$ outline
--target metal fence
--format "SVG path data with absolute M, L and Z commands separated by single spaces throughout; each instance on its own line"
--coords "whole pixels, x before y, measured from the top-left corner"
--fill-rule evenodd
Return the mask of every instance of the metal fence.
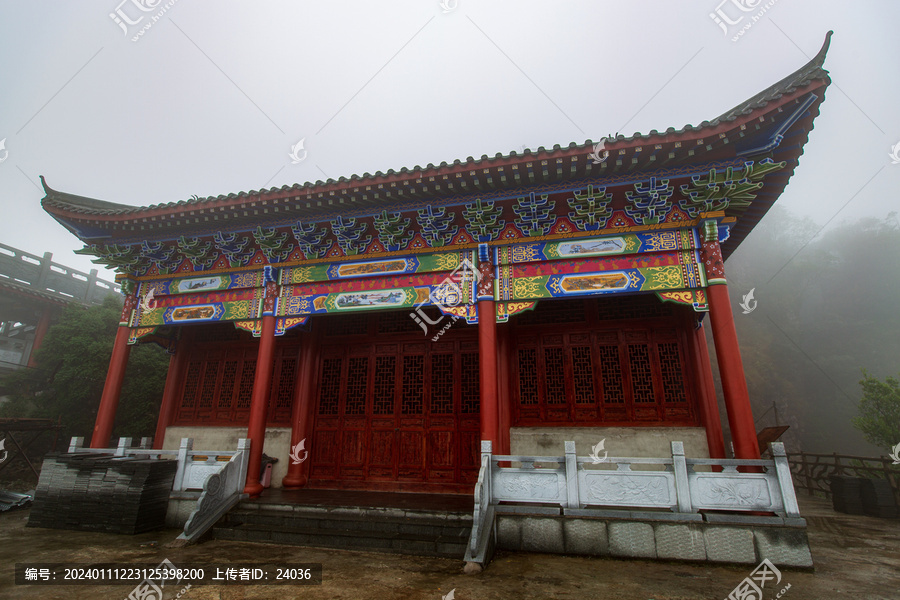
M 826 498 L 831 498 L 830 476 L 834 475 L 888 480 L 899 503 L 900 501 L 900 465 L 894 465 L 891 459 L 878 457 L 865 457 L 837 454 L 820 454 L 800 452 L 790 455 L 788 459 L 796 488 L 805 490 L 809 496 L 822 495 Z

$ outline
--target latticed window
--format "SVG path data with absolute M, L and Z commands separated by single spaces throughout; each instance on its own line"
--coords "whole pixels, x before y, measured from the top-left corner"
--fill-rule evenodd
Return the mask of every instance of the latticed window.
M 248 422 L 256 370 L 258 344 L 250 343 L 233 333 L 234 327 L 229 325 L 230 329 L 223 327 L 214 327 L 195 335 L 193 343 L 182 348 L 190 356 L 182 385 L 182 394 L 175 418 L 175 424 L 244 424 Z M 288 344 L 276 345 L 268 410 L 269 425 L 289 425 L 294 400 L 296 379 L 299 368 L 299 347 L 296 343 Z
M 690 381 L 685 372 L 686 336 L 679 330 L 673 309 L 652 297 L 627 297 L 607 300 L 565 300 L 559 307 L 540 309 L 527 319 L 513 318 L 516 335 L 513 396 L 516 423 L 520 425 L 563 424 L 628 424 L 637 422 L 688 425 L 697 425 L 697 414 L 688 398 Z M 583 321 L 567 321 L 564 315 L 578 315 L 584 315 Z M 557 301 L 544 301 L 551 307 Z

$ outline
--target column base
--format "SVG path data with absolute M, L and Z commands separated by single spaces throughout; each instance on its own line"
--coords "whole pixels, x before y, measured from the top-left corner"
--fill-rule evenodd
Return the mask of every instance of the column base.
M 297 489 L 305 487 L 308 481 L 308 477 L 304 475 L 304 476 L 291 477 L 291 474 L 285 476 L 282 480 L 282 485 L 284 489 Z
M 255 498 L 259 496 L 265 488 L 257 481 L 246 483 L 244 490 L 244 493 L 248 494 L 251 498 Z

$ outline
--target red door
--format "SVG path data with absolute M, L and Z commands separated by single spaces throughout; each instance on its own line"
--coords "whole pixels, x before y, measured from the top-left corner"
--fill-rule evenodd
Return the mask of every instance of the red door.
M 385 331 L 397 319 L 391 313 L 359 320 L 359 329 L 348 335 L 344 326 L 338 335 L 326 336 L 322 348 L 319 376 L 315 434 L 311 447 L 310 486 L 326 488 L 374 489 L 405 491 L 468 492 L 477 477 L 477 441 L 479 433 L 477 341 L 462 323 L 455 325 L 437 342 L 430 342 L 413 322 L 413 330 Z

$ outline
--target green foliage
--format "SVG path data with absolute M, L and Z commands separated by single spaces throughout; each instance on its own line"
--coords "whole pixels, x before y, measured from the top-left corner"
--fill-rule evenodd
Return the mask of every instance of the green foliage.
M 864 370 L 863 379 L 859 382 L 862 388 L 863 395 L 858 404 L 858 416 L 852 419 L 853 426 L 861 431 L 866 440 L 872 444 L 884 448 L 893 448 L 896 444 L 900 444 L 900 381 L 893 377 L 889 376 L 883 381 L 871 376 Z
M 74 435 L 90 438 L 104 385 L 121 309 L 117 297 L 109 296 L 102 305 L 88 308 L 72 305 L 66 308 L 56 323 L 50 327 L 36 355 L 37 368 L 19 370 L 4 378 L 0 391 L 10 396 L 10 402 L 0 407 L 0 416 L 61 419 L 63 441 Z M 132 347 L 128 362 L 113 435 L 136 437 L 153 436 L 168 365 L 168 355 L 156 345 L 137 345 Z

